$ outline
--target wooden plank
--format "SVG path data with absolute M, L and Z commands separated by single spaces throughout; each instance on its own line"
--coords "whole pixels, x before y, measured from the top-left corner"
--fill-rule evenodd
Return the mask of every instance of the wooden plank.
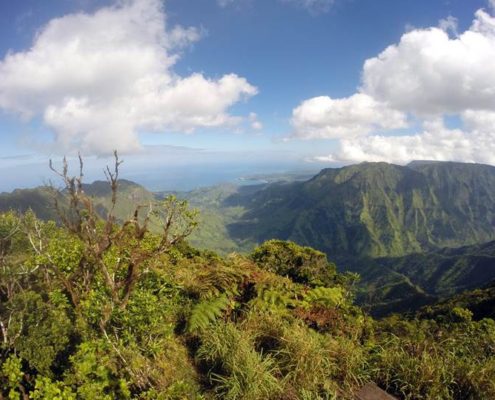
M 381 389 L 374 383 L 368 383 L 359 390 L 355 395 L 355 400 L 398 400 Z

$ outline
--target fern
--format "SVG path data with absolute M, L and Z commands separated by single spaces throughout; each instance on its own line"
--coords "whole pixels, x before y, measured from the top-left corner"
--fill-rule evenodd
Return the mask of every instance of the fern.
M 226 291 L 237 293 L 238 291 L 237 286 L 247 277 L 247 272 L 241 269 L 237 269 L 229 265 L 216 264 L 212 265 L 200 266 L 198 271 L 196 272 L 192 282 L 189 282 L 190 290 L 198 294 L 201 298 L 205 299 L 219 296 Z
M 341 305 L 344 302 L 345 298 L 343 289 L 340 287 L 334 287 L 330 288 L 324 287 L 318 287 L 307 292 L 304 296 L 304 301 L 307 305 L 318 304 L 327 307 L 333 307 Z
M 217 318 L 221 317 L 230 304 L 230 299 L 224 294 L 213 299 L 203 301 L 194 306 L 189 319 L 188 328 L 188 332 L 195 332 L 206 328 L 210 323 L 215 322 Z
M 255 305 L 262 309 L 281 308 L 285 308 L 289 306 L 293 305 L 293 301 L 289 293 L 283 293 L 277 290 L 270 289 L 264 286 L 258 289 L 258 295 L 254 302 Z

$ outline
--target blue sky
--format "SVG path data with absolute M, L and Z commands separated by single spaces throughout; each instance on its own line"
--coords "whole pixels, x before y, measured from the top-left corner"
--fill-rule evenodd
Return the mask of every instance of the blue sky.
M 39 184 L 47 177 L 46 159 L 83 152 L 96 174 L 112 148 L 117 148 L 137 175 L 187 167 L 219 169 L 243 165 L 242 171 L 310 169 L 369 160 L 405 163 L 415 158 L 494 163 L 495 93 L 495 69 L 490 69 L 495 55 L 495 22 L 490 2 L 473 0 L 229 0 L 138 0 L 114 1 L 24 0 L 0 4 L 0 190 Z

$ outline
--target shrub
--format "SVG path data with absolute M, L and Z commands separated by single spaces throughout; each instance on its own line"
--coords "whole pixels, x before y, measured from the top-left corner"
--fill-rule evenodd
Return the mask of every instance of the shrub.
M 313 286 L 330 286 L 335 283 L 336 273 L 336 267 L 334 263 L 329 263 L 325 254 L 309 247 L 302 247 L 292 242 L 276 240 L 270 240 L 255 249 L 251 257 L 261 268 L 283 276 L 287 276 L 296 282 L 309 284 Z

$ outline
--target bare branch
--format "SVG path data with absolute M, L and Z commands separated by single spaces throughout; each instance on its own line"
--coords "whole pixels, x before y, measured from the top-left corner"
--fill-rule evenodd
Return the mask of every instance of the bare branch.
M 103 281 L 109 295 L 108 302 L 105 306 L 100 323 L 103 330 L 110 319 L 113 310 L 126 308 L 136 285 L 143 274 L 155 257 L 169 250 L 171 246 L 181 241 L 191 233 L 196 225 L 196 213 L 188 210 L 186 202 L 173 197 L 168 198 L 156 209 L 151 201 L 148 205 L 136 205 L 132 216 L 118 225 L 114 214 L 118 203 L 120 167 L 122 163 L 115 150 L 113 166 L 107 166 L 103 171 L 111 191 L 111 202 L 106 216 L 102 218 L 97 214 L 92 198 L 85 194 L 83 188 L 83 159 L 79 153 L 79 174 L 76 178 L 69 176 L 68 161 L 64 157 L 62 170 L 57 170 L 50 159 L 50 168 L 63 180 L 64 190 L 54 197 L 55 207 L 63 226 L 78 238 L 84 247 L 78 265 L 69 272 L 65 271 L 50 260 L 50 269 L 68 292 L 74 304 L 80 303 L 90 291 L 96 279 Z M 161 221 L 161 234 L 153 248 L 143 242 L 149 233 L 149 225 L 157 220 Z M 38 245 L 34 237 L 30 237 L 33 247 L 42 252 L 43 243 Z M 62 192 L 68 200 L 68 205 L 64 208 L 58 196 Z M 109 250 L 113 255 L 108 258 Z
M 77 180 L 77 185 L 78 183 L 77 190 L 80 192 L 84 191 L 83 190 L 83 188 L 82 183 L 84 174 L 83 173 L 83 168 L 84 166 L 82 157 L 80 153 L 78 153 L 79 165 L 79 176 Z

